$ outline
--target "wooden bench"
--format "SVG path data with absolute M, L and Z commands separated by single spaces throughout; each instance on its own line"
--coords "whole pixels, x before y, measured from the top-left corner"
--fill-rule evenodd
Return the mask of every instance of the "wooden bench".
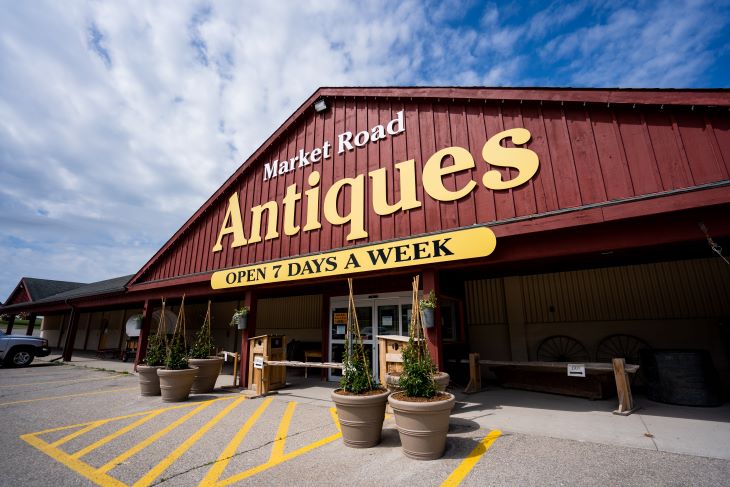
M 587 363 L 579 364 L 585 368 L 585 377 L 570 377 L 567 373 L 568 362 L 526 362 L 481 360 L 478 353 L 471 353 L 468 360 L 469 366 L 470 380 L 464 392 L 473 393 L 481 390 L 481 365 L 485 365 L 493 372 L 504 387 L 584 397 L 591 399 L 603 399 L 612 389 L 614 381 L 620 405 L 614 414 L 628 415 L 635 410 L 633 402 L 628 374 L 634 374 L 640 369 L 638 365 L 627 365 L 623 358 L 613 359 L 613 363 Z

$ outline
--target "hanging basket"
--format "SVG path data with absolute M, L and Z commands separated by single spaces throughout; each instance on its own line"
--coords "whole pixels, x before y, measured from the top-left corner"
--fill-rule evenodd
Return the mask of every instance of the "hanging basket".
M 423 328 L 428 329 L 434 326 L 434 308 L 422 308 L 421 310 L 422 316 Z
M 239 330 L 245 330 L 247 327 L 248 318 L 248 314 L 238 314 L 234 315 L 233 320 Z

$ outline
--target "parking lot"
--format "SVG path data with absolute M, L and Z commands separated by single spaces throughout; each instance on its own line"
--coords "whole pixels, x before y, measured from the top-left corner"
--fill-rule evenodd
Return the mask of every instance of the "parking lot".
M 724 485 L 730 477 L 730 456 L 718 445 L 714 455 L 674 453 L 661 443 L 666 435 L 660 420 L 649 434 L 651 418 L 638 416 L 604 418 L 599 410 L 595 415 L 573 410 L 575 432 L 570 432 L 570 411 L 555 410 L 542 417 L 528 411 L 521 415 L 519 404 L 497 406 L 491 402 L 503 392 L 495 391 L 464 397 L 460 395 L 452 418 L 446 454 L 439 461 L 421 462 L 404 458 L 392 417 L 385 420 L 382 445 L 365 451 L 343 447 L 332 403 L 327 399 L 331 384 L 312 380 L 263 398 L 251 398 L 235 390 L 218 389 L 212 394 L 191 396 L 190 401 L 169 404 L 155 398 L 139 396 L 136 375 L 40 362 L 24 369 L 0 369 L 0 411 L 2 415 L 2 465 L 4 485 L 185 485 L 368 485 L 397 483 L 407 485 Z M 703 448 L 727 443 L 728 407 L 711 410 L 710 421 L 672 418 L 680 427 L 675 435 L 685 434 L 682 429 L 689 423 L 693 435 L 709 436 Z M 599 402 L 564 400 L 565 409 L 585 403 L 598 410 L 605 406 Z M 527 402 L 554 398 L 542 394 L 522 393 Z M 642 421 L 645 434 L 630 429 Z M 563 433 L 550 434 L 550 427 L 563 428 Z M 552 415 L 555 425 L 529 423 L 543 423 Z M 590 432 L 591 418 L 601 418 Z

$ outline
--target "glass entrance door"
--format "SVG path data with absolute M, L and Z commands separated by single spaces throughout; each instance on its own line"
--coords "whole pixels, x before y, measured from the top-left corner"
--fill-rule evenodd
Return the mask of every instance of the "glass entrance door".
M 371 364 L 373 376 L 378 378 L 378 354 L 377 337 L 381 335 L 397 335 L 408 336 L 408 328 L 411 316 L 411 296 L 400 293 L 389 293 L 376 296 L 356 296 L 355 301 L 359 325 L 365 351 Z M 330 349 L 329 360 L 335 362 L 341 362 L 344 351 L 348 304 L 347 297 L 331 298 L 330 309 Z M 329 380 L 339 380 L 342 372 L 338 369 L 329 369 Z

